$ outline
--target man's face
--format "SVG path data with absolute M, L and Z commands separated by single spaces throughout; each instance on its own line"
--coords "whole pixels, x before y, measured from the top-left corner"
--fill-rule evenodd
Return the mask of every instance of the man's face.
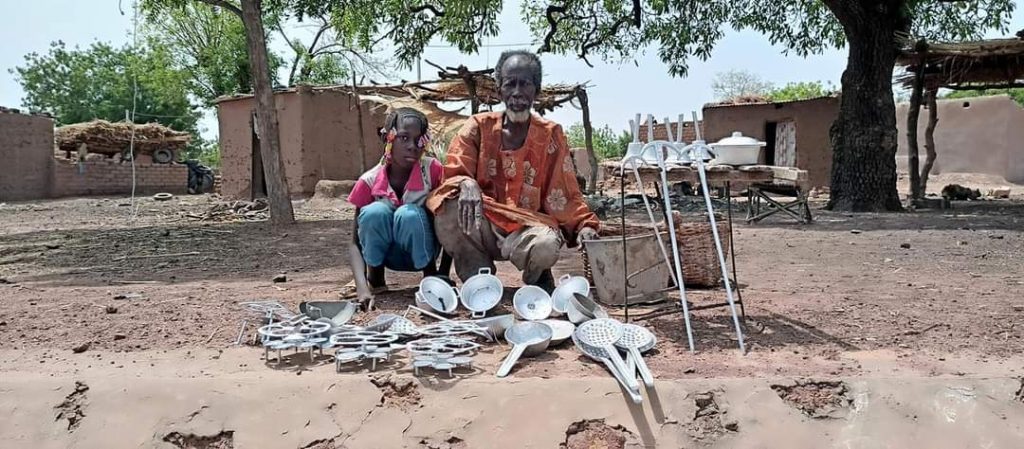
M 534 85 L 534 71 L 530 60 L 522 56 L 514 56 L 506 60 L 501 69 L 500 77 L 502 81 L 499 90 L 501 98 L 506 107 L 509 118 L 515 122 L 521 122 L 523 117 L 529 118 L 530 111 L 536 98 L 539 86 Z
M 420 128 L 421 124 L 416 118 L 404 118 L 397 128 L 395 139 L 392 144 L 392 163 L 397 168 L 406 169 L 410 169 L 418 162 L 422 155 L 424 150 L 419 145 L 421 135 Z

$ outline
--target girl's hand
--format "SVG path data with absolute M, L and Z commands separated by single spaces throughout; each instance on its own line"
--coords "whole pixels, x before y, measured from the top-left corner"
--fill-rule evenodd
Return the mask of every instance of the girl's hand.
M 459 208 L 460 226 L 464 234 L 468 234 L 472 231 L 480 228 L 483 219 L 482 208 L 482 193 L 479 185 L 475 180 L 467 179 L 461 183 L 460 189 Z

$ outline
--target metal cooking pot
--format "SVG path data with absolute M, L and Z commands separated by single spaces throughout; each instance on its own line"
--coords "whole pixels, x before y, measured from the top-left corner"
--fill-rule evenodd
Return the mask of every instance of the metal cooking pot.
M 503 285 L 500 279 L 492 274 L 490 268 L 481 268 L 477 274 L 471 277 L 463 283 L 461 290 L 461 299 L 464 307 L 471 311 L 474 318 L 484 317 L 486 312 L 496 306 L 501 300 L 503 293 Z
M 459 293 L 457 289 L 438 277 L 429 276 L 422 279 L 419 285 L 419 290 L 416 294 L 416 303 L 421 307 L 427 307 L 441 313 L 450 314 L 456 310 L 459 302 Z

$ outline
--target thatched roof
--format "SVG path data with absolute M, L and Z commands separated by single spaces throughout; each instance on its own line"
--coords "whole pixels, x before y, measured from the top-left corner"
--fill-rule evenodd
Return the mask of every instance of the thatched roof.
M 139 124 L 133 124 L 125 122 L 110 122 L 102 120 L 93 121 L 57 127 L 55 133 L 55 140 L 60 150 L 70 152 L 77 151 L 80 144 L 86 143 L 88 152 L 113 155 L 118 154 L 128 149 L 134 141 L 135 153 L 149 154 L 158 149 L 167 149 L 176 150 L 186 147 L 192 138 L 189 133 L 179 132 L 157 123 Z
M 907 41 L 897 60 L 897 64 L 905 67 L 907 73 L 897 78 L 897 82 L 908 88 L 912 87 L 915 75 L 920 69 L 924 57 L 924 66 L 925 86 L 932 88 L 974 89 L 979 88 L 1016 87 L 1024 86 L 1024 39 L 1016 38 L 1005 38 L 980 41 L 953 43 L 915 43 Z

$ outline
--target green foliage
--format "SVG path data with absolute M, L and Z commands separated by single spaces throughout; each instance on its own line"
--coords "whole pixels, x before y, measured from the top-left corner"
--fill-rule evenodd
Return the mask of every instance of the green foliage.
M 189 74 L 188 93 L 208 104 L 218 97 L 231 94 L 252 92 L 252 80 L 245 31 L 242 21 L 237 15 L 193 1 L 184 2 L 179 5 L 170 1 L 146 0 L 139 5 L 145 18 L 144 35 L 150 45 L 164 47 L 171 55 L 175 67 Z M 277 71 L 283 64 L 283 59 L 274 54 L 269 54 L 268 59 L 270 66 L 271 79 L 275 81 Z M 274 24 L 278 16 L 269 15 L 263 19 Z
M 221 155 L 218 141 L 214 140 L 212 141 L 204 141 L 199 145 L 192 146 L 180 155 L 182 160 L 197 160 L 204 165 L 210 168 L 219 169 L 221 164 Z
M 548 14 L 558 24 L 550 37 L 548 50 L 557 53 L 600 57 L 605 60 L 633 60 L 645 47 L 654 46 L 672 75 L 681 76 L 687 74 L 690 57 L 708 60 L 715 45 L 729 29 L 757 31 L 765 35 L 768 41 L 800 56 L 817 53 L 829 48 L 841 48 L 846 45 L 846 35 L 833 10 L 838 9 L 870 9 L 875 2 L 867 0 L 796 1 L 786 0 L 639 0 L 640 9 L 635 17 L 631 2 L 594 2 L 583 0 L 526 0 L 522 6 L 524 18 L 537 38 L 544 39 L 551 30 Z M 932 0 L 903 0 L 906 31 L 935 40 L 954 40 L 978 38 L 988 29 L 1005 30 L 1015 6 L 1013 0 L 970 0 L 951 2 Z
M 1014 88 L 1012 89 L 997 89 L 975 90 L 952 91 L 949 93 L 943 96 L 943 98 L 951 99 L 977 97 L 1001 95 L 1008 95 L 1017 103 L 1022 106 L 1024 106 L 1024 88 Z
M 95 43 L 86 49 L 68 49 L 62 41 L 51 43 L 49 52 L 43 55 L 31 53 L 25 57 L 25 65 L 13 69 L 26 94 L 22 104 L 31 111 L 48 113 L 54 116 L 58 125 L 62 125 L 100 119 L 111 121 L 123 121 L 132 107 L 133 80 L 137 77 L 138 93 L 136 104 L 136 123 L 157 122 L 177 130 L 197 134 L 197 125 L 200 115 L 187 97 L 188 75 L 173 68 L 170 55 L 163 47 L 144 47 L 135 51 L 128 47 L 117 49 L 105 43 Z
M 776 102 L 793 101 L 824 97 L 832 94 L 836 91 L 830 82 L 827 87 L 818 80 L 813 82 L 791 82 L 782 87 L 772 88 L 767 92 L 766 97 L 771 101 Z
M 594 153 L 599 160 L 612 159 L 616 159 L 624 156 L 628 145 L 633 140 L 628 132 L 624 131 L 617 135 L 609 126 L 605 125 L 605 127 L 593 129 L 592 138 Z M 576 123 L 567 128 L 566 135 L 570 147 L 575 148 L 585 148 L 585 134 L 583 125 L 580 123 Z

